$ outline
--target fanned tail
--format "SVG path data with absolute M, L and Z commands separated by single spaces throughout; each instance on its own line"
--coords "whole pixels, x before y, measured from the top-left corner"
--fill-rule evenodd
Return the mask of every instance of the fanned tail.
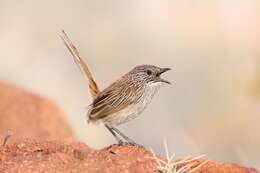
M 65 45 L 68 49 L 72 55 L 75 62 L 79 67 L 83 73 L 84 73 L 87 80 L 90 94 L 93 100 L 97 97 L 98 93 L 100 93 L 100 91 L 89 69 L 87 65 L 80 56 L 80 55 L 77 49 L 73 44 L 71 40 L 70 40 L 68 36 L 65 32 L 66 31 L 62 30 L 62 35 L 60 35 L 60 36 L 63 41 Z

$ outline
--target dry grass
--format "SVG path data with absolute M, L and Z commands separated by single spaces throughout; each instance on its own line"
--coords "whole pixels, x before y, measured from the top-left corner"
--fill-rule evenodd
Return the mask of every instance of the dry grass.
M 153 155 L 153 159 L 156 161 L 158 170 L 162 173 L 191 173 L 195 171 L 207 162 L 208 161 L 205 161 L 201 163 L 197 164 L 196 160 L 200 159 L 205 156 L 203 155 L 196 157 L 188 157 L 184 159 L 176 161 L 172 159 L 174 159 L 175 155 L 173 153 L 170 157 L 170 153 L 169 153 L 167 144 L 165 141 L 164 146 L 166 155 L 166 159 L 159 157 L 151 150 L 151 151 Z
M 3 147 L 6 146 L 8 139 L 13 136 L 13 132 L 10 130 L 8 130 L 5 135 L 4 138 L 2 145 Z

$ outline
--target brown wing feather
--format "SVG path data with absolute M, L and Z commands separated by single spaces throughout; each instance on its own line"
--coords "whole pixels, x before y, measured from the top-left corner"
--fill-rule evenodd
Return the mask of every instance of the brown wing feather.
M 96 120 L 101 119 L 109 115 L 120 111 L 135 102 L 138 97 L 134 97 L 134 93 L 135 95 L 137 93 L 132 90 L 139 91 L 140 87 L 136 85 L 132 85 L 126 79 L 122 78 L 122 79 L 117 81 L 111 85 L 99 94 L 90 107 L 90 109 L 88 112 L 89 120 Z

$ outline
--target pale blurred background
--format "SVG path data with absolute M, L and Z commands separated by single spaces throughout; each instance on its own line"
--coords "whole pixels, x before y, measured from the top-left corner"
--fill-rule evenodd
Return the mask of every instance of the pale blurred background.
M 153 64 L 174 69 L 164 76 L 174 84 L 163 87 L 146 111 L 137 119 L 118 128 L 143 145 L 153 148 L 158 153 L 164 154 L 163 142 L 167 141 L 170 151 L 176 154 L 177 158 L 206 154 L 206 158 L 227 162 L 235 162 L 260 168 L 260 56 L 260 0 L 223 0 L 213 1 L 203 0 L 199 1 L 187 0 L 133 0 L 129 1 L 115 0 L 108 1 L 104 0 L 46 0 L 42 1 L 28 0 L 0 0 L 0 80 L 16 84 L 32 90 L 54 100 L 65 112 L 79 139 L 92 147 L 101 148 L 115 142 L 113 138 L 103 127 L 86 124 L 86 108 L 91 102 L 83 75 L 74 63 L 71 56 L 59 38 L 59 34 L 62 28 L 67 32 L 89 65 L 99 85 L 102 89 L 138 64 Z

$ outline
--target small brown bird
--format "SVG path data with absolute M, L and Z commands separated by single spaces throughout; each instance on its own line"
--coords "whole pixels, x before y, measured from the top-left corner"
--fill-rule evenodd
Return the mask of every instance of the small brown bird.
M 95 123 L 102 122 L 105 126 L 112 134 L 115 137 L 119 144 L 124 144 L 125 142 L 118 136 L 120 136 L 125 140 L 127 144 L 137 144 L 121 132 L 115 127 L 119 125 L 129 121 L 133 119 L 143 112 L 143 111 L 151 101 L 154 95 L 158 90 L 163 83 L 171 83 L 159 77 L 161 74 L 171 69 L 169 68 L 162 68 L 151 65 L 141 65 L 136 67 L 118 80 L 102 91 L 100 91 L 88 67 L 81 57 L 77 49 L 63 29 L 62 31 L 62 35 L 60 35 L 65 45 L 68 49 L 72 55 L 74 60 L 76 63 L 84 73 L 87 79 L 90 93 L 94 101 L 89 107 L 88 115 L 88 122 Z
M 141 65 L 136 67 L 105 89 L 99 93 L 93 102 L 89 107 L 88 114 L 88 122 L 93 123 L 103 123 L 116 139 L 119 144 L 137 144 L 121 132 L 115 127 L 119 125 L 127 122 L 135 118 L 143 112 L 143 111 L 151 101 L 154 95 L 158 90 L 163 83 L 171 84 L 167 80 L 160 78 L 161 74 L 171 69 L 169 68 L 161 68 L 156 66 L 150 65 Z M 127 141 L 125 142 L 118 136 L 119 135 Z

